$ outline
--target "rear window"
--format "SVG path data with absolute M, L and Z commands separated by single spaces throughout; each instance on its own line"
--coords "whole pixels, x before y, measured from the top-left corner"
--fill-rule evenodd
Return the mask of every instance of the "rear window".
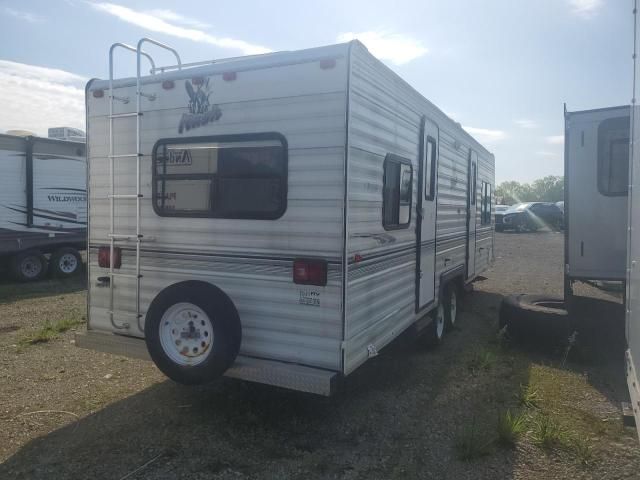
M 286 211 L 287 197 L 287 144 L 283 136 L 275 133 L 235 135 L 160 140 L 155 146 L 153 156 L 153 184 L 154 208 L 157 214 L 163 216 L 201 217 L 251 219 L 277 219 Z
M 603 195 L 612 196 L 622 196 L 627 195 L 629 179 L 629 144 L 630 122 L 629 117 L 620 117 L 603 120 L 598 127 L 598 189 Z

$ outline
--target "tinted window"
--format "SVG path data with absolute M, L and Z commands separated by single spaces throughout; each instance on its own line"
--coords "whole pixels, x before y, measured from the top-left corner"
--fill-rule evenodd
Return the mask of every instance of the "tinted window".
M 385 229 L 407 228 L 410 223 L 413 179 L 412 178 L 412 167 L 409 160 L 392 154 L 388 154 L 384 163 L 383 196 L 383 225 Z
M 629 179 L 628 175 L 629 165 L 629 139 L 630 121 L 628 116 L 604 120 L 598 127 L 598 189 L 604 195 L 614 196 L 627 194 Z
M 431 137 L 427 137 L 426 146 L 426 155 L 424 167 L 425 200 L 433 200 L 435 197 L 435 185 L 436 155 L 437 151 L 435 139 Z
M 281 216 L 286 209 L 287 189 L 287 150 L 285 138 L 277 134 L 256 134 L 213 137 L 202 137 L 180 140 L 160 140 L 154 150 L 154 206 L 157 213 L 164 216 L 183 216 L 229 218 L 275 219 Z

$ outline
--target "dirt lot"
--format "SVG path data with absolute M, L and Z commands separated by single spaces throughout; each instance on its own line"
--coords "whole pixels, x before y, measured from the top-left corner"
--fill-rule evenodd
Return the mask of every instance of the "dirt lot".
M 402 337 L 349 377 L 342 392 L 328 399 L 230 380 L 190 389 L 167 381 L 150 363 L 82 350 L 73 345 L 73 329 L 83 329 L 85 293 L 81 283 L 46 282 L 31 286 L 0 285 L 0 462 L 0 478 L 107 478 L 111 479 L 292 478 L 392 479 L 397 478 L 477 479 L 640 478 L 640 450 L 634 429 L 622 427 L 618 402 L 627 398 L 621 344 L 612 341 L 605 344 L 580 340 L 562 364 L 567 349 L 517 345 L 497 333 L 497 314 L 501 295 L 520 292 L 562 294 L 562 235 L 541 232 L 533 234 L 496 234 L 496 263 L 467 299 L 456 330 L 450 333 L 441 347 L 430 352 L 411 339 Z M 610 318 L 598 328 L 622 333 L 620 318 Z

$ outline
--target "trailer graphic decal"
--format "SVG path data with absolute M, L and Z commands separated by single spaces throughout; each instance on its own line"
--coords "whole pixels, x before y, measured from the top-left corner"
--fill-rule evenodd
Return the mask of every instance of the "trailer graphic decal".
M 189 112 L 182 115 L 178 129 L 179 133 L 216 121 L 223 115 L 218 105 L 211 105 L 209 99 L 212 93 L 210 85 L 210 78 L 203 79 L 201 78 L 193 78 L 195 79 L 185 81 L 185 88 L 189 97 L 189 101 L 188 106 Z

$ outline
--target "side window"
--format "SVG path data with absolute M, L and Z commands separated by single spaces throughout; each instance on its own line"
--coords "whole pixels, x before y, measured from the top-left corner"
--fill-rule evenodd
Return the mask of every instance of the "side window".
M 491 209 L 492 193 L 491 184 L 487 182 L 482 182 L 481 202 L 481 224 L 485 225 L 491 223 Z
M 205 217 L 239 219 L 276 219 L 283 215 L 287 204 L 287 142 L 280 134 L 266 133 L 264 134 L 234 135 L 160 140 L 153 149 L 153 187 L 154 209 L 159 216 Z
M 385 159 L 384 164 L 383 193 L 383 227 L 388 230 L 392 229 L 407 228 L 410 222 L 411 212 L 413 173 L 411 162 L 407 159 L 393 154 L 388 154 Z
M 426 142 L 426 155 L 424 167 L 424 179 L 423 179 L 425 187 L 425 200 L 432 201 L 435 197 L 435 182 L 437 158 L 437 148 L 435 138 L 428 136 Z
M 601 194 L 608 196 L 627 196 L 629 179 L 629 145 L 630 123 L 629 117 L 621 117 L 603 120 L 598 127 L 598 189 Z

